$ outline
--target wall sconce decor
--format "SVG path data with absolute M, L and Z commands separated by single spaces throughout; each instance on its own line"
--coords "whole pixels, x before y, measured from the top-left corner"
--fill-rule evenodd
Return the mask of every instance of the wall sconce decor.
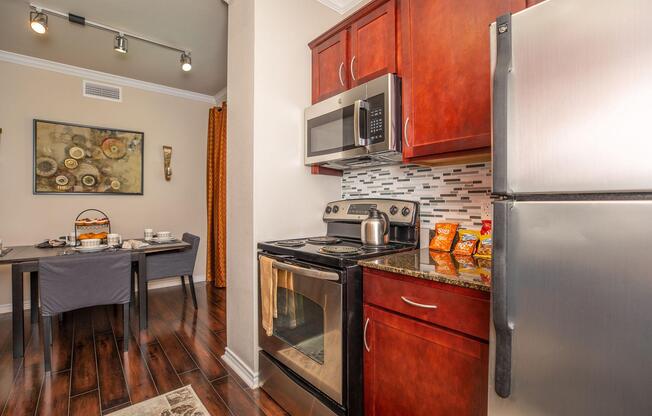
M 171 180 L 172 172 L 171 166 L 172 148 L 171 146 L 163 146 L 164 164 L 164 170 L 165 178 L 168 182 L 169 181 Z

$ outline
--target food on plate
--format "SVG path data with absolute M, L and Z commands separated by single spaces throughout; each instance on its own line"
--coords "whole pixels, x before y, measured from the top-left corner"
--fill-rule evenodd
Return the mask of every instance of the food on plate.
M 88 233 L 80 234 L 77 238 L 78 240 L 93 239 L 98 239 L 103 240 L 101 239 L 106 239 L 108 233 L 104 232 L 99 232 L 101 233 Z
M 472 230 L 460 230 L 458 233 L 459 237 L 454 249 L 453 253 L 457 255 L 468 256 L 472 256 L 474 253 L 480 236 L 478 231 Z
M 439 251 L 443 251 L 450 252 L 452 246 L 456 235 L 458 224 L 454 223 L 439 223 L 435 225 L 435 235 L 430 242 L 430 249 Z

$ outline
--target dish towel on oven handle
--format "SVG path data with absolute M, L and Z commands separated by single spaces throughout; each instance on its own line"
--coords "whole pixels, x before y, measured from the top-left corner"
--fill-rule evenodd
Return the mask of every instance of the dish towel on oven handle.
M 273 332 L 273 320 L 276 314 L 276 291 L 278 278 L 277 269 L 273 267 L 275 261 L 269 257 L 261 256 L 259 261 L 260 273 L 261 308 L 261 325 L 267 336 L 272 336 Z

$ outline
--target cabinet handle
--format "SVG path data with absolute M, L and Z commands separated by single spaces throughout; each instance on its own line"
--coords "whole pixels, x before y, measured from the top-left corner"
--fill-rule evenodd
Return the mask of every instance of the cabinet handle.
M 367 338 L 366 333 L 367 335 L 367 330 L 370 319 L 368 318 L 367 318 L 364 325 L 363 334 L 363 338 L 364 346 L 367 352 L 370 352 L 370 350 L 369 346 L 367 342 Z
M 341 62 L 341 63 L 338 70 L 339 80 L 342 86 L 345 86 L 343 79 L 342 72 L 342 70 L 344 66 L 344 62 Z
M 355 82 L 356 78 L 354 74 L 354 63 L 356 59 L 356 56 L 353 56 L 353 57 L 350 64 L 350 70 L 352 78 Z
M 401 299 L 406 303 L 412 306 L 428 309 L 436 309 L 439 307 L 436 305 L 423 304 L 415 302 L 409 299 L 404 296 L 401 296 Z
M 405 139 L 405 144 L 406 142 L 407 147 L 411 147 L 411 146 L 408 139 L 408 130 L 407 130 L 410 119 L 408 116 L 405 121 L 404 127 L 404 131 L 403 131 Z

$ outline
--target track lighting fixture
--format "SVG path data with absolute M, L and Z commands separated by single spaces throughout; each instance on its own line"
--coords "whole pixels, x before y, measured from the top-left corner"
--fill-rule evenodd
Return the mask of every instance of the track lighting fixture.
M 37 9 L 30 12 L 30 25 L 33 31 L 39 34 L 44 34 L 47 30 L 48 16 Z
M 190 53 L 182 52 L 180 61 L 182 65 L 181 66 L 182 70 L 186 72 L 190 71 L 192 69 L 192 65 Z
M 121 33 L 119 33 L 115 36 L 114 43 L 114 50 L 121 53 L 126 54 L 128 51 L 128 42 L 126 36 Z
M 114 50 L 118 52 L 126 54 L 128 51 L 128 41 L 127 37 L 134 38 L 146 43 L 181 53 L 181 69 L 186 72 L 190 71 L 192 67 L 191 53 L 188 49 L 175 46 L 147 37 L 137 34 L 126 32 L 120 28 L 113 27 L 102 23 L 86 19 L 85 17 L 63 12 L 36 4 L 30 2 L 30 26 L 37 34 L 44 34 L 48 29 L 48 16 L 53 16 L 59 18 L 65 19 L 72 23 L 105 31 L 110 32 L 114 35 Z

